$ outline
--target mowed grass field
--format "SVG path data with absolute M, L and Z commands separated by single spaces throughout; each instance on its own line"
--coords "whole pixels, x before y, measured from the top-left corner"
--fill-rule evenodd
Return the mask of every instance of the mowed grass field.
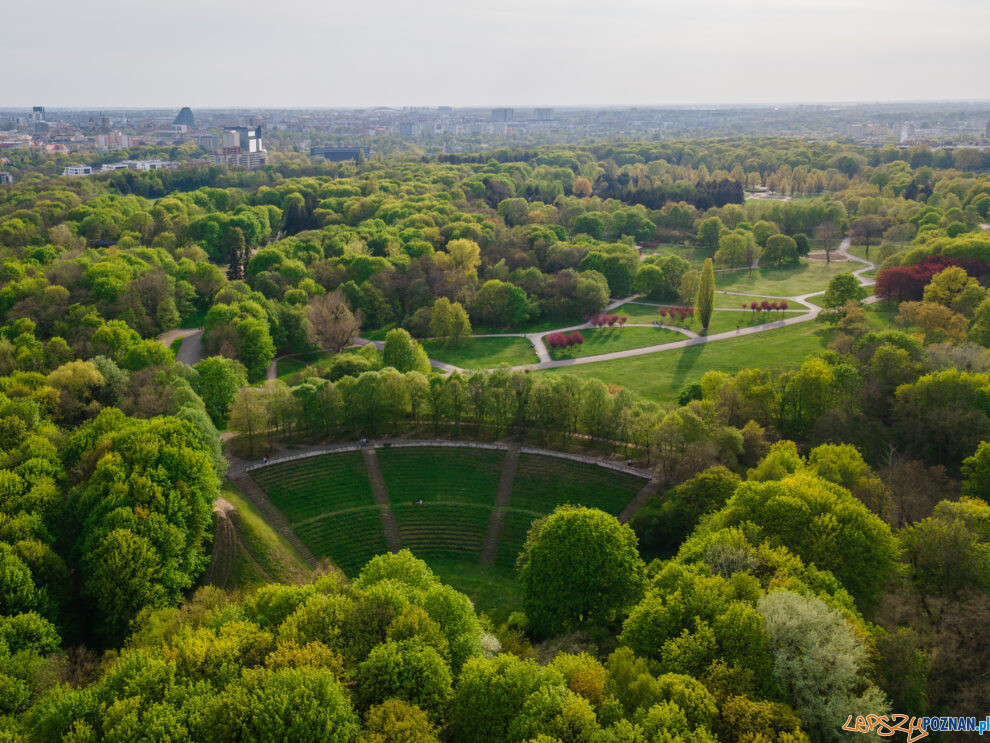
M 447 347 L 438 341 L 428 340 L 421 344 L 430 358 L 454 365 L 466 369 L 478 369 L 491 368 L 504 363 L 515 366 L 538 362 L 538 358 L 530 343 L 526 338 L 508 336 L 506 337 L 476 338 L 465 339 L 459 347 Z
M 659 402 L 675 402 L 680 392 L 687 386 L 700 380 L 705 373 L 712 370 L 734 373 L 745 367 L 777 369 L 798 367 L 808 354 L 825 348 L 832 332 L 813 321 L 741 337 L 611 361 L 604 361 L 556 368 L 541 373 L 567 373 L 582 377 L 594 377 L 608 384 L 620 385 Z
M 794 296 L 816 291 L 823 291 L 836 273 L 851 272 L 853 264 L 845 262 L 835 262 L 828 264 L 822 261 L 812 261 L 803 258 L 799 265 L 787 267 L 761 267 L 751 270 L 739 270 L 718 272 L 715 276 L 716 290 L 782 297 Z

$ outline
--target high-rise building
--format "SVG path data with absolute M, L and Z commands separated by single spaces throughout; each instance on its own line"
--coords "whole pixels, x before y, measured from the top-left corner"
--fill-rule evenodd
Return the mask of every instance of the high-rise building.
M 32 110 L 32 122 L 41 122 L 45 121 L 45 108 L 42 106 L 34 106 Z
M 554 108 L 535 108 L 535 116 L 536 120 L 541 121 L 548 121 L 553 120 L 554 116 Z
M 491 110 L 491 122 L 508 122 L 513 120 L 514 114 L 514 109 L 510 108 L 495 108 Z
M 219 146 L 214 148 L 210 156 L 211 162 L 218 164 L 225 164 L 237 167 L 246 167 L 250 169 L 261 167 L 267 163 L 267 153 L 263 146 L 261 125 L 252 127 L 240 126 L 223 129 Z

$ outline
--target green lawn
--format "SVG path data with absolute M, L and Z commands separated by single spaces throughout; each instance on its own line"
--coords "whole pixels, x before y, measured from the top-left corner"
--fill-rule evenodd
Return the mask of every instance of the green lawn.
M 422 499 L 425 503 L 436 502 L 479 504 L 492 507 L 505 456 L 505 451 L 497 450 L 424 446 L 378 449 L 378 458 L 390 499 L 393 504 Z
M 714 306 L 717 309 L 733 309 L 740 308 L 743 302 L 750 303 L 754 298 L 760 301 L 764 298 L 773 301 L 780 301 L 786 299 L 785 297 L 773 296 L 768 295 L 765 297 L 761 295 L 757 297 L 745 296 L 737 294 L 728 293 L 720 288 L 716 288 Z M 672 302 L 659 302 L 647 299 L 636 299 L 635 303 L 654 307 L 654 314 L 657 307 L 664 306 L 668 307 L 672 306 L 677 307 L 682 303 Z M 716 284 L 718 287 L 718 278 L 719 274 L 716 274 Z M 620 307 L 626 307 L 632 303 L 628 303 Z M 614 312 L 619 312 L 619 308 L 611 311 Z
M 761 267 L 751 271 L 743 270 L 716 273 L 715 278 L 716 289 L 753 294 L 779 296 L 792 296 L 825 289 L 831 277 L 837 273 L 851 271 L 847 262 L 836 262 L 829 264 L 818 261 L 802 260 L 798 266 L 776 268 L 772 267 Z
M 305 369 L 307 365 L 296 358 L 279 359 L 276 363 L 276 374 L 278 379 L 284 381 Z
M 178 354 L 184 339 L 182 338 L 177 338 L 171 343 L 169 347 L 172 352 L 177 355 Z
M 521 584 L 515 577 L 513 566 L 502 566 L 486 567 L 455 559 L 431 558 L 426 561 L 440 580 L 467 595 L 474 603 L 477 610 L 486 614 L 497 623 L 505 622 L 511 613 L 521 610 L 522 596 Z
M 664 328 L 640 327 L 617 328 L 600 328 L 584 329 L 580 331 L 585 340 L 583 344 L 572 346 L 565 350 L 553 349 L 548 347 L 551 357 L 555 359 L 584 357 L 648 346 L 668 343 L 680 340 L 685 340 L 688 336 L 678 332 Z
M 287 462 L 274 464 L 252 471 L 251 476 L 292 523 L 338 510 L 372 506 L 374 502 L 366 469 L 361 452 L 348 452 L 336 454 L 309 457 Z
M 741 302 L 732 308 L 723 310 L 716 309 L 710 321 L 709 330 L 710 334 L 733 330 L 738 326 L 745 327 L 773 322 L 805 312 L 807 310 L 796 303 L 790 303 L 791 307 L 801 308 L 784 312 L 756 313 L 749 311 L 735 311 Z M 629 317 L 629 322 L 644 323 L 651 323 L 660 319 L 656 306 L 631 302 L 618 306 L 613 312 Z M 663 321 L 665 325 L 675 324 L 701 333 L 700 319 L 696 316 L 692 319 L 687 319 L 683 325 L 680 321 L 672 324 L 668 318 Z
M 472 325 L 472 334 L 483 335 L 509 333 L 516 334 L 522 334 L 552 331 L 557 328 L 573 326 L 581 323 L 582 319 L 578 317 L 573 318 L 551 319 L 545 319 L 530 321 L 511 328 L 495 328 L 479 324 Z
M 270 580 L 285 582 L 298 582 L 309 576 L 310 572 L 305 562 L 283 535 L 277 533 L 257 510 L 236 488 L 233 484 L 227 481 L 222 489 L 222 496 L 236 508 L 235 525 L 239 542 L 230 582 L 227 587 L 232 589 Z M 264 573 L 259 573 L 259 566 Z
M 709 369 L 734 373 L 743 368 L 754 367 L 777 369 L 799 366 L 808 354 L 824 348 L 831 333 L 816 322 L 808 322 L 735 339 L 730 339 L 611 361 L 604 361 L 558 368 L 543 373 L 566 373 L 584 377 L 598 378 L 606 383 L 622 385 L 651 399 L 663 402 L 674 402 L 685 387 L 699 380 Z
M 421 342 L 429 357 L 467 369 L 480 369 L 494 367 L 504 363 L 514 366 L 538 362 L 538 359 L 528 339 L 517 337 L 506 337 L 502 338 L 471 338 L 464 340 L 458 348 L 446 347 L 438 341 L 429 340 Z
M 658 255 L 674 255 L 687 261 L 694 269 L 700 269 L 705 259 L 711 256 L 711 251 L 703 247 L 665 244 L 654 250 L 648 249 L 644 249 L 643 254 L 643 258 L 652 257 Z

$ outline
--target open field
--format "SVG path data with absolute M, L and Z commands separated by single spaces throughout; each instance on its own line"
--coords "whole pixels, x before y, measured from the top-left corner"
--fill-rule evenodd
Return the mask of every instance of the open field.
M 559 504 L 569 503 L 597 508 L 616 515 L 646 483 L 645 479 L 589 464 L 558 458 L 522 454 L 510 502 L 511 508 L 538 514 L 546 514 Z
M 659 402 L 675 402 L 679 394 L 686 386 L 699 380 L 709 369 L 733 373 L 745 367 L 756 367 L 779 369 L 799 366 L 808 354 L 824 348 L 831 333 L 817 322 L 807 322 L 758 334 L 623 359 L 563 367 L 542 373 L 567 373 L 582 377 L 595 377 L 608 384 L 618 384 Z
M 466 338 L 459 347 L 447 347 L 434 340 L 423 341 L 422 345 L 429 357 L 466 369 L 480 369 L 494 367 L 504 363 L 514 366 L 535 363 L 538 359 L 529 341 L 525 338 L 511 337 L 500 338 Z
M 568 349 L 548 349 L 553 359 L 584 357 L 683 340 L 688 336 L 666 328 L 638 327 L 617 328 L 600 328 L 584 329 L 580 331 L 585 340 L 583 344 L 569 347 Z
M 833 275 L 842 272 L 849 272 L 862 266 L 844 262 L 834 262 L 830 264 L 803 259 L 798 266 L 777 268 L 767 267 L 759 267 L 751 271 L 743 269 L 716 273 L 715 278 L 716 290 L 724 290 L 743 293 L 773 296 L 794 296 L 825 289 Z
M 292 527 L 295 531 L 317 557 L 330 557 L 347 575 L 355 575 L 372 556 L 388 551 L 382 526 L 380 511 L 376 505 L 344 511 L 337 511 Z

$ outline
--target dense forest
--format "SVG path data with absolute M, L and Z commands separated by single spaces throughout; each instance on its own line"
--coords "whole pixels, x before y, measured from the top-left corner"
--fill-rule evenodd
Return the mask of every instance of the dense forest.
M 204 740 L 730 742 L 841 740 L 848 715 L 986 715 L 990 661 L 990 152 L 884 148 L 780 138 L 597 144 L 319 165 L 292 153 L 255 172 L 203 166 L 68 179 L 26 157 L 16 162 L 18 181 L 0 188 L 0 741 Z M 632 462 L 652 472 L 660 491 L 626 525 L 600 510 L 563 506 L 533 524 L 517 566 L 523 610 L 493 619 L 408 552 L 376 557 L 351 581 L 329 563 L 303 581 L 220 590 L 203 584 L 229 455 L 254 460 L 288 445 L 398 435 L 523 441 Z M 768 369 L 757 352 L 732 369 L 707 369 L 666 401 L 563 368 L 439 372 L 426 348 L 457 348 L 473 337 L 581 325 L 633 294 L 662 307 L 702 307 L 725 276 L 830 263 L 848 235 L 848 250 L 878 264 L 873 288 L 837 271 L 822 287 L 816 323 L 824 347 Z M 201 329 L 202 354 L 190 364 L 178 361 L 169 331 Z M 287 353 L 319 360 L 282 379 L 269 368 Z M 932 730 L 932 740 L 962 739 Z

